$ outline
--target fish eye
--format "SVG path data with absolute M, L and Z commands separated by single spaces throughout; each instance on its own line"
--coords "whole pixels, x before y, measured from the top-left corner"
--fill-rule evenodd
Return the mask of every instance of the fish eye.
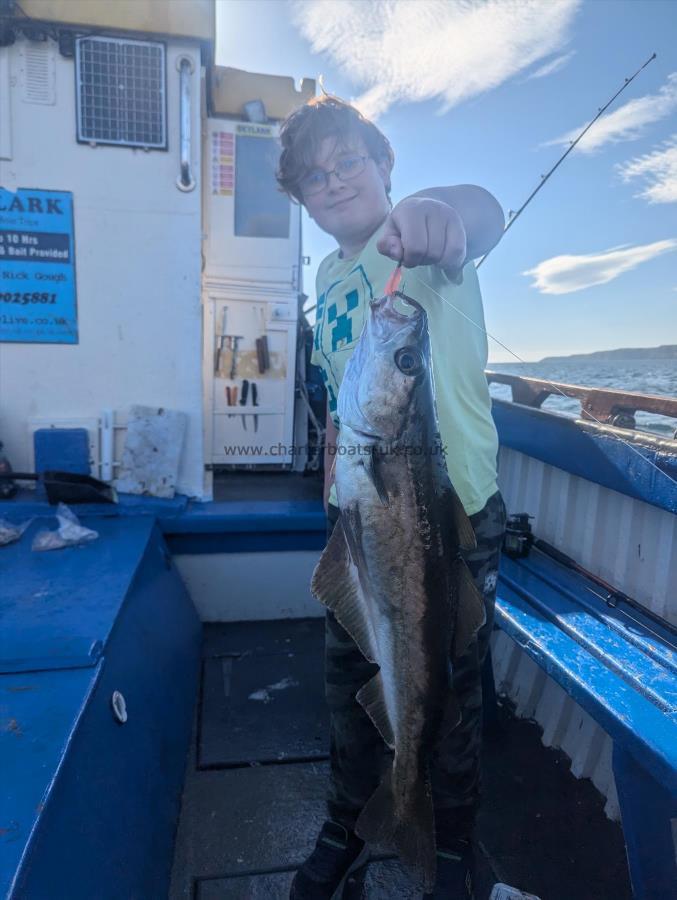
M 418 374 L 422 371 L 424 364 L 423 356 L 417 348 L 411 347 L 405 347 L 397 350 L 394 357 L 397 368 L 404 374 L 409 376 L 413 376 Z

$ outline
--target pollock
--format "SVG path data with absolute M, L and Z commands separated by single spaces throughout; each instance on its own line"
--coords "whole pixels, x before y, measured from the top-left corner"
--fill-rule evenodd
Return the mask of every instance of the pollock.
M 335 481 L 341 515 L 313 575 L 311 590 L 333 613 L 366 658 L 380 669 L 356 696 L 393 754 L 391 767 L 359 816 L 355 832 L 373 847 L 396 853 L 423 891 L 432 892 L 436 876 L 436 847 L 430 768 L 435 748 L 461 720 L 452 680 L 454 660 L 466 649 L 485 620 L 484 605 L 460 552 L 476 547 L 474 531 L 448 475 L 437 422 L 427 316 L 418 302 L 397 291 L 371 302 L 362 332 L 346 368 L 338 397 L 339 434 L 335 460 Z

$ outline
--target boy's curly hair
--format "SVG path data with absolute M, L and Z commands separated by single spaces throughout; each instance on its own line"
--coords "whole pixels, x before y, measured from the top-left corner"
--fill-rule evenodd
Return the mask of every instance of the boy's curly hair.
M 276 178 L 282 190 L 301 204 L 303 200 L 298 184 L 300 180 L 313 166 L 322 140 L 329 137 L 336 137 L 340 143 L 347 144 L 350 138 L 361 137 L 369 154 L 377 162 L 386 159 L 390 162 L 390 170 L 394 164 L 394 153 L 388 140 L 382 132 L 355 108 L 338 97 L 326 93 L 322 96 L 314 98 L 290 114 L 283 122 L 280 133 L 282 148 Z M 385 192 L 390 200 L 391 183 L 389 177 Z

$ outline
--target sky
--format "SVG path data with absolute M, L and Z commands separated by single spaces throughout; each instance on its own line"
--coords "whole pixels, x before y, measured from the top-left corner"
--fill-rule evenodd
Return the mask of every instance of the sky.
M 506 215 L 519 208 L 575 137 L 653 53 L 657 55 L 596 122 L 498 244 L 479 270 L 487 331 L 523 360 L 599 350 L 677 344 L 677 0 L 333 0 L 217 0 L 217 63 L 261 73 L 314 78 L 321 76 L 325 90 L 353 103 L 387 135 L 395 151 L 392 202 L 427 187 L 470 183 L 485 187 L 499 200 Z M 304 271 L 304 290 L 313 300 L 316 268 L 337 243 L 303 214 L 303 253 L 312 259 Z M 516 357 L 489 339 L 489 362 L 514 362 Z

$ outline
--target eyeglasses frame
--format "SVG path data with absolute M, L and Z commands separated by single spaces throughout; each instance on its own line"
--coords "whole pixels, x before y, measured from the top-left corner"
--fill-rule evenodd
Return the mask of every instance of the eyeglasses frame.
M 355 157 L 360 159 L 365 165 L 361 170 L 348 178 L 341 178 L 337 171 L 337 165 L 333 169 L 329 171 L 317 168 L 311 171 L 314 173 L 320 171 L 324 174 L 325 178 L 323 186 L 317 190 L 308 195 L 306 191 L 302 190 L 301 183 L 303 179 L 299 179 L 298 185 L 304 196 L 315 196 L 325 190 L 329 184 L 329 179 L 332 174 L 336 175 L 337 179 L 343 183 L 359 176 L 363 172 L 366 165 L 366 161 L 372 157 L 368 154 L 365 155 L 355 154 Z

